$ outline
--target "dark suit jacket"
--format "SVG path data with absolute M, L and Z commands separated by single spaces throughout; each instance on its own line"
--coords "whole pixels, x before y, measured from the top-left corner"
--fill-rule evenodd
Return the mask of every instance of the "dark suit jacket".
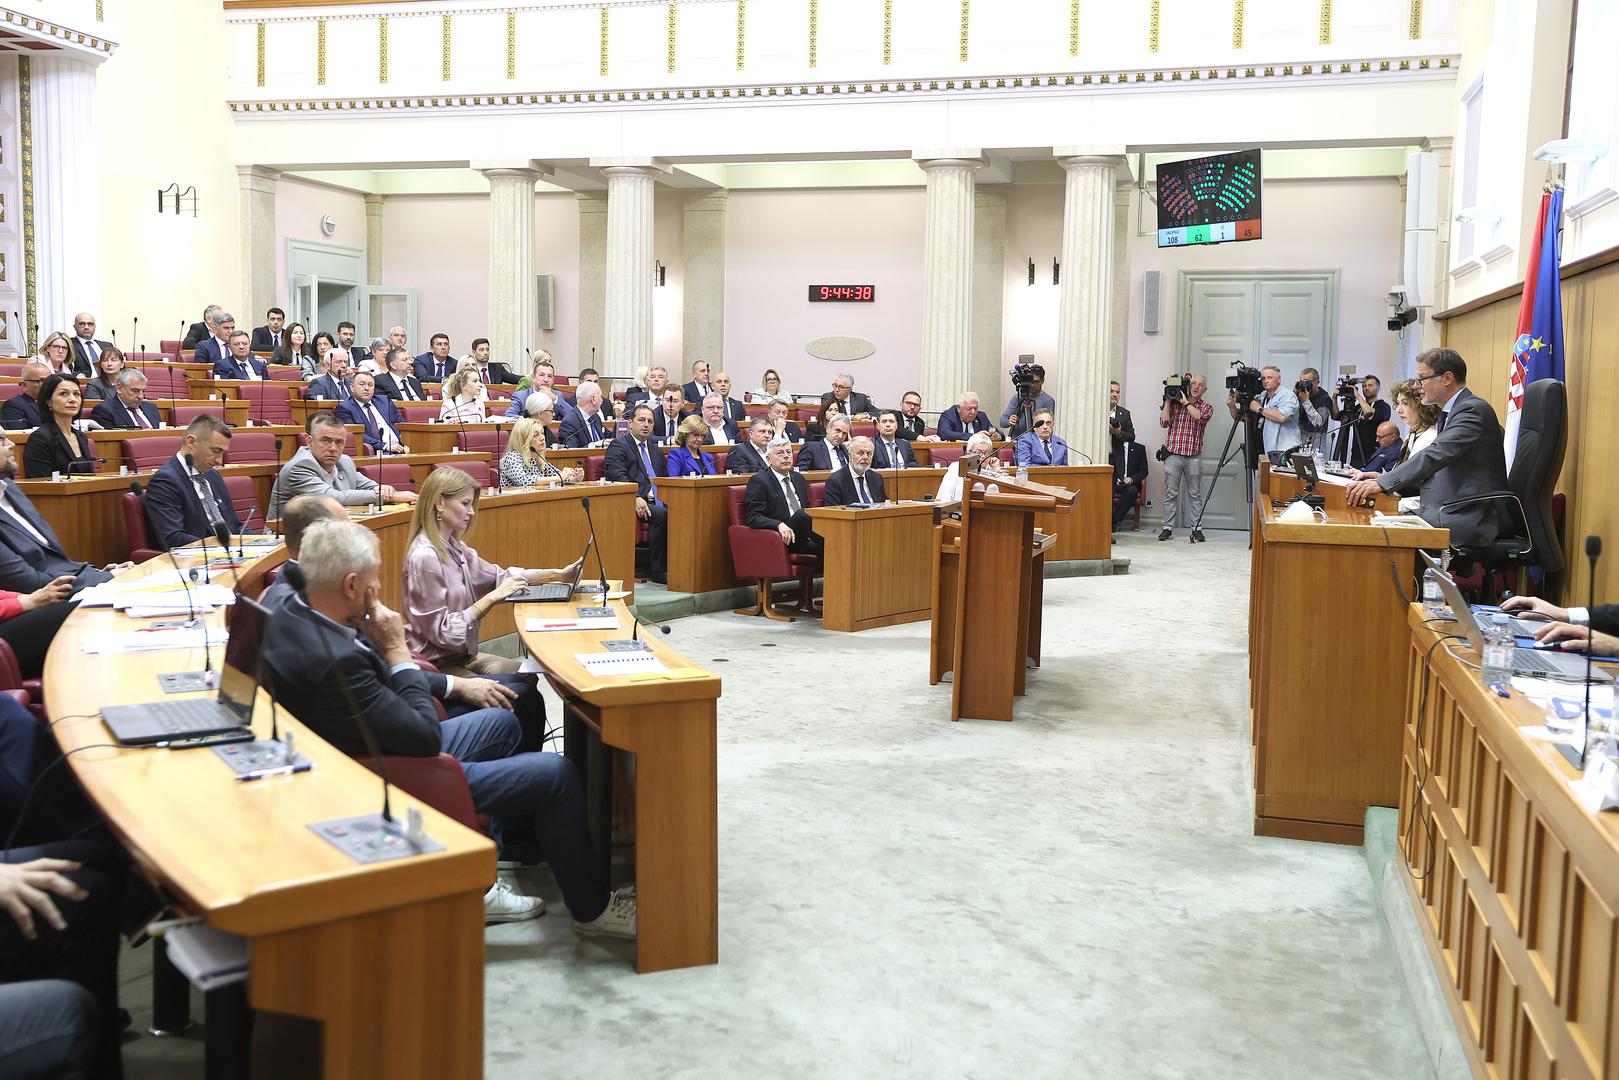
M 155 545 L 165 550 L 191 543 L 205 536 L 214 535 L 205 511 L 185 467 L 176 456 L 170 456 L 156 471 L 149 482 L 144 497 L 145 509 Z M 223 479 L 215 469 L 202 474 L 211 489 L 226 526 L 233 535 L 241 532 L 241 524 Z
M 306 362 L 312 365 L 315 363 L 315 355 L 312 345 L 306 344 L 301 353 L 295 353 L 289 344 L 284 341 L 282 347 L 275 351 L 271 362 L 279 365 L 298 366 L 303 366 Z
M 216 364 L 231 355 L 228 348 L 222 346 L 212 336 L 208 336 L 196 343 L 194 355 L 192 362 Z
M 273 341 L 268 325 L 255 328 L 251 331 L 250 350 L 255 351 L 274 351 L 279 347 Z M 284 345 L 286 342 L 286 330 L 285 325 L 280 333 Z
M 892 460 L 888 452 L 887 444 L 879 437 L 873 439 L 875 446 L 873 462 L 873 468 L 915 467 L 916 459 L 911 444 L 902 437 L 896 437 L 895 445 L 899 461 Z
M 116 396 L 102 400 L 93 410 L 90 418 L 104 428 L 131 429 L 138 427 L 131 412 L 121 399 Z M 157 407 L 150 402 L 143 401 L 138 410 L 144 415 L 153 429 L 161 426 L 161 419 Z
M 1138 486 L 1145 482 L 1148 472 L 1147 458 L 1143 445 L 1134 442 L 1125 443 L 1126 454 L 1110 453 L 1110 463 L 1113 467 L 1116 484 L 1122 478 L 1127 479 Z
M 940 413 L 936 434 L 942 441 L 964 441 L 973 433 L 981 431 L 996 431 L 984 412 L 980 410 L 971 424 L 963 424 L 957 406 L 952 406 Z
M 49 478 L 53 470 L 64 475 L 87 475 L 95 472 L 94 449 L 87 434 L 74 431 L 74 445 L 70 445 L 55 424 L 38 426 L 27 440 L 23 453 L 24 469 L 28 477 L 35 479 Z
M 744 427 L 749 423 L 749 418 L 742 402 L 736 399 L 727 397 L 724 401 L 725 410 L 724 415 L 727 420 L 736 424 L 739 428 Z
M 780 437 L 784 437 L 787 441 L 796 445 L 804 442 L 804 433 L 793 420 L 788 420 L 776 434 Z
M 406 400 L 400 386 L 400 379 L 396 379 L 390 372 L 374 377 L 378 393 L 396 402 Z M 429 400 L 425 390 L 416 376 L 413 374 L 402 377 L 402 381 L 407 384 L 415 396 L 414 400 Z
M 700 412 L 702 400 L 709 393 L 713 392 L 712 387 L 706 388 L 699 387 L 694 379 L 682 386 L 687 405 L 692 407 L 693 411 Z
M 416 357 L 413 366 L 414 372 L 417 378 L 421 383 L 432 382 L 441 382 L 455 371 L 457 363 L 456 356 L 447 356 L 443 362 L 442 369 L 442 375 L 435 370 L 436 358 L 430 352 Z
M 854 475 L 851 469 L 840 469 L 827 479 L 823 495 L 823 504 L 829 506 L 846 506 L 860 503 Z M 870 501 L 874 504 L 883 502 L 886 498 L 882 476 L 875 468 L 871 468 L 863 475 Z
M 770 468 L 765 459 L 750 443 L 744 442 L 732 448 L 727 454 L 727 471 L 737 475 L 753 473 Z
M 40 422 L 37 400 L 19 392 L 5 401 L 0 407 L 0 426 L 14 430 L 36 427 Z
M 648 477 L 632 436 L 625 436 L 616 439 L 607 447 L 604 464 L 604 475 L 610 482 L 631 482 L 637 484 L 639 497 L 650 499 L 650 489 L 655 480 L 666 475 L 663 449 L 650 440 L 647 447 L 654 475 Z
M 69 339 L 71 352 L 74 359 L 74 370 L 85 378 L 90 378 L 96 371 L 88 353 L 84 348 L 82 339 L 75 335 Z M 100 351 L 111 347 L 111 343 L 92 338 Z
M 358 401 L 353 398 L 342 400 L 335 408 L 334 413 L 344 424 L 363 424 L 362 439 L 367 447 L 374 452 L 381 453 L 384 443 L 380 430 L 376 428 L 366 411 L 362 410 Z M 385 422 L 393 428 L 396 439 L 400 442 L 404 441 L 398 430 L 402 419 L 389 397 L 374 394 L 372 403 Z
M 653 436 L 661 440 L 665 440 L 673 433 L 673 429 L 678 427 L 679 423 L 694 413 L 690 410 L 682 410 L 671 426 L 668 422 L 668 417 L 663 408 L 659 407 L 654 416 Z
M 181 346 L 182 350 L 194 348 L 197 343 L 211 335 L 204 322 L 197 322 L 190 325 L 185 336 L 182 341 Z
M 571 409 L 561 420 L 558 431 L 558 439 L 562 445 L 578 448 L 584 448 L 594 441 L 606 438 L 612 438 L 614 430 L 608 422 L 608 418 L 600 411 L 588 418 L 576 409 Z M 594 434 L 589 424 L 591 420 L 595 420 L 599 434 Z
M 897 433 L 898 437 L 912 442 L 926 434 L 926 421 L 920 414 L 914 418 L 906 418 L 902 412 L 899 416 L 899 428 Z
M 847 444 L 840 448 L 842 452 L 841 456 L 833 454 L 830 444 L 823 440 L 807 442 L 796 458 L 796 467 L 801 470 L 828 470 L 847 467 Z
M 1611 635 L 1619 635 L 1619 604 L 1603 604 L 1590 608 L 1589 613 L 1590 624 L 1593 630 Z
M 1491 405 L 1464 387 L 1453 400 L 1444 428 L 1428 446 L 1397 467 L 1381 474 L 1376 480 L 1385 493 L 1413 486 L 1421 488 L 1419 515 L 1437 527 L 1449 528 L 1452 547 L 1475 547 L 1490 544 L 1509 530 L 1503 500 L 1490 500 L 1448 510 L 1444 507 L 1456 501 L 1508 489 L 1502 430 Z
M 1388 447 L 1378 447 L 1362 467 L 1363 472 L 1381 472 L 1396 467 L 1404 450 L 1404 443 L 1398 442 Z
M 58 576 L 71 575 L 78 578 L 73 591 L 109 580 L 110 575 L 86 563 L 74 561 L 66 553 L 58 537 L 24 494 L 13 485 L 7 484 L 3 497 L 46 541 L 45 547 L 17 523 L 10 513 L 0 509 L 0 588 L 22 593 L 32 592 L 48 584 Z
M 519 379 L 503 364 L 491 360 L 487 367 L 488 375 L 483 379 L 484 385 L 497 384 L 515 384 Z
M 339 401 L 349 396 L 341 392 L 335 379 L 328 373 L 320 376 L 307 384 L 305 392 L 305 399 L 318 399 Z
M 856 391 L 851 391 L 846 404 L 840 404 L 840 409 L 846 417 L 865 413 L 875 417 L 877 412 L 867 395 Z M 821 404 L 824 406 L 835 398 L 834 392 L 829 391 L 821 394 Z
M 1132 418 L 1128 409 L 1119 406 L 1110 408 L 1110 423 L 1117 423 L 1121 429 L 1121 437 L 1112 437 L 1110 427 L 1110 437 L 1114 443 L 1135 441 L 1136 436 Z
M 390 673 L 381 656 L 352 633 L 309 608 L 294 594 L 271 597 L 271 626 L 263 650 L 263 667 L 268 688 L 277 701 L 327 741 L 353 756 L 366 756 L 365 740 L 351 714 L 343 690 L 344 684 L 383 754 L 422 757 L 437 755 L 442 747 L 442 733 L 427 674 L 412 666 Z
M 212 374 L 215 379 L 242 379 L 246 378 L 234 356 L 227 356 L 226 358 L 215 362 Z M 248 367 L 261 379 L 268 379 L 269 375 L 266 366 L 263 361 L 250 355 L 248 359 L 242 362 Z
M 789 522 L 793 516 L 774 470 L 766 469 L 753 474 L 747 484 L 744 496 L 744 520 L 750 528 L 775 530 L 782 522 Z M 796 472 L 790 472 L 788 477 L 793 486 L 801 507 L 808 507 L 808 486 L 803 476 Z

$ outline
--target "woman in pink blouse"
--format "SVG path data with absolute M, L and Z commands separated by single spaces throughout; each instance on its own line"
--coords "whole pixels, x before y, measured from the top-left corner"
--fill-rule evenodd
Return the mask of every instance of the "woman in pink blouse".
M 558 569 L 500 568 L 484 560 L 463 541 L 475 522 L 480 489 L 469 475 L 451 466 L 434 469 L 422 486 L 413 515 L 405 560 L 403 589 L 408 645 L 446 674 L 464 676 L 514 675 L 519 669 L 519 660 L 479 652 L 479 623 L 497 603 L 528 584 L 571 579 L 574 566 Z

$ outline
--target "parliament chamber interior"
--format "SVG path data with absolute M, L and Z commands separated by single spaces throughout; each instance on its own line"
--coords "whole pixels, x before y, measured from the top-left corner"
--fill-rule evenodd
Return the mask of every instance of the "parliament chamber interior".
M 1619 4 L 1608 0 L 1150 0 L 602 0 L 14 0 L 0 4 L 0 947 L 0 1077 L 885 1077 L 1580 1078 L 1619 1077 L 1619 561 L 1611 550 L 1619 361 Z

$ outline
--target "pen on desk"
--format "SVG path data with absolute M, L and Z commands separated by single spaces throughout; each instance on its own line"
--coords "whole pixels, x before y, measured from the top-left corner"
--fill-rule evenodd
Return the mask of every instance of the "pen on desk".
M 304 762 L 298 764 L 263 770 L 241 773 L 234 778 L 239 782 L 255 781 L 260 779 L 307 772 L 312 769 L 312 763 Z

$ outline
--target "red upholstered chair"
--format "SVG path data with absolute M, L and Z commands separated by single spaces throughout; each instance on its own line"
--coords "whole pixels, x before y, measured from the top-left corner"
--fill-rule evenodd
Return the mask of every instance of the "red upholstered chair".
M 489 463 L 481 458 L 469 455 L 463 460 L 441 463 L 434 467 L 440 469 L 449 468 L 458 469 L 464 472 L 475 480 L 482 489 L 489 486 L 491 482 L 491 472 Z
M 193 396 L 191 388 L 184 369 L 175 368 L 165 363 L 146 363 L 136 365 L 147 378 L 146 396 L 150 399 L 169 399 L 190 400 Z
M 0 640 L 0 691 L 28 709 L 41 722 L 45 721 L 41 681 L 36 679 L 23 681 L 13 650 L 6 641 Z
M 288 384 L 280 381 L 245 383 L 238 388 L 238 395 L 248 402 L 248 418 L 255 424 L 293 424 L 293 419 L 288 394 Z
M 171 357 L 177 356 L 182 349 L 183 340 L 160 339 L 160 349 Z
M 182 444 L 182 435 L 158 435 L 144 438 L 128 438 L 122 442 L 124 458 L 133 471 L 144 471 L 156 469 L 166 460 L 178 452 Z
M 0 401 L 16 396 L 22 393 L 22 386 L 18 383 L 5 383 L 0 385 Z
M 727 451 L 715 451 L 711 453 L 716 474 L 722 474 L 726 472 L 728 453 Z
M 349 430 L 344 452 L 352 458 L 360 455 L 357 449 L 357 438 L 354 432 Z M 308 444 L 309 438 L 307 432 L 300 432 L 297 436 L 298 445 L 305 448 Z
M 874 423 L 865 423 L 851 423 L 851 436 L 863 436 L 875 439 L 877 436 L 877 425 Z
M 173 355 L 162 352 L 141 351 L 124 354 L 126 364 L 137 366 L 149 364 L 165 364 L 173 361 Z
M 1009 444 L 996 452 L 996 458 L 1004 464 L 1012 464 L 1014 459 L 1015 445 Z
M 504 453 L 510 433 L 508 429 L 486 428 L 468 428 L 457 432 L 457 447 L 464 452 L 493 454 L 497 458 Z
M 278 459 L 276 446 L 277 439 L 272 433 L 241 428 L 234 428 L 226 459 L 226 464 L 278 464 Z
M 398 489 L 415 491 L 412 469 L 408 464 L 396 462 L 383 462 L 360 466 L 360 471 L 378 484 L 391 486 Z
M 761 403 L 744 403 L 745 416 L 751 419 L 763 417 L 767 417 L 769 409 L 768 405 Z
M 22 374 L 24 363 L 19 362 L 15 363 L 0 363 L 0 376 L 20 378 Z
M 475 807 L 464 772 L 459 762 L 450 755 L 442 753 L 434 757 L 387 756 L 385 762 L 387 775 L 392 784 L 468 828 L 482 832 L 484 828 Z M 379 772 L 376 760 L 368 756 L 356 759 L 374 772 Z
M 267 364 L 267 369 L 271 381 L 280 382 L 299 382 L 302 378 L 302 370 L 300 366 L 295 364 Z
M 221 473 L 233 507 L 242 523 L 246 526 L 249 513 L 253 513 L 253 522 L 262 530 L 264 523 L 263 516 L 266 508 L 260 504 L 256 485 L 252 476 L 232 475 Z
M 436 402 L 432 401 L 416 402 L 405 402 L 395 401 L 396 408 L 405 422 L 424 423 L 435 421 L 438 416 L 441 406 Z
M 223 402 L 214 401 L 174 406 L 171 423 L 177 427 L 185 427 L 199 415 L 212 415 L 224 421 L 226 412 Z
M 824 501 L 825 481 L 817 481 L 807 485 L 809 501 L 808 505 L 812 507 L 820 507 L 824 505 Z
M 943 467 L 947 468 L 950 464 L 959 460 L 963 454 L 964 447 L 959 445 L 950 446 L 936 446 L 929 448 L 930 460 L 933 467 Z
M 801 587 L 797 611 L 813 613 L 813 581 L 821 571 L 821 560 L 818 556 L 792 553 L 774 530 L 752 528 L 746 525 L 743 508 L 746 485 L 737 485 L 727 489 L 729 520 L 728 535 L 736 576 L 753 579 L 756 584 L 756 603 L 752 609 L 736 609 L 735 614 L 758 616 L 780 621 L 794 621 L 795 617 L 778 610 L 771 604 L 771 585 L 774 580 L 797 578 Z M 816 505 L 814 488 L 825 485 L 811 485 L 811 505 Z
M 605 468 L 605 453 L 601 453 L 584 458 L 584 473 L 587 481 L 597 481 L 603 479 Z
M 122 495 L 122 509 L 130 551 L 130 560 L 137 563 L 144 562 L 161 554 L 151 536 L 143 501 L 138 482 L 132 482 L 130 491 Z

